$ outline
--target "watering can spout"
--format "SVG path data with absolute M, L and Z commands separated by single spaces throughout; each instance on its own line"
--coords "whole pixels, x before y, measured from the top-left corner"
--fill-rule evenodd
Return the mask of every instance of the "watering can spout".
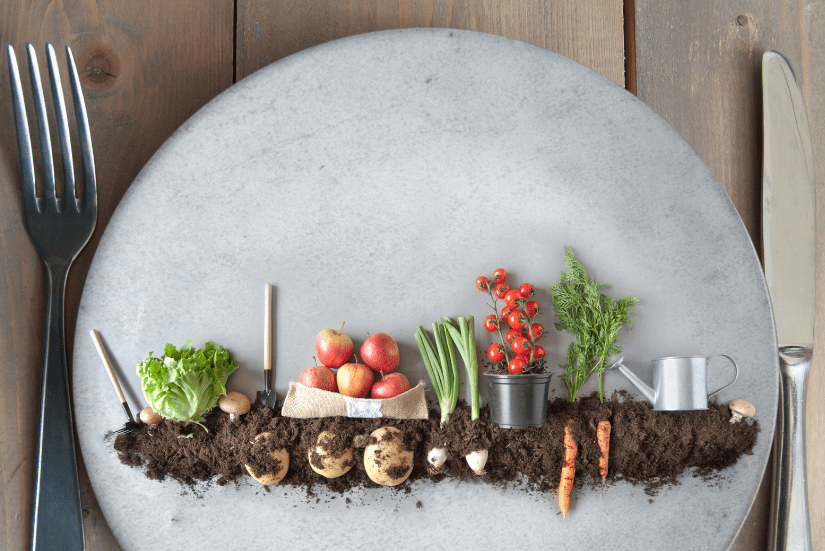
M 641 392 L 644 397 L 654 404 L 656 403 L 656 391 L 639 378 L 638 376 L 623 364 L 623 357 L 621 357 L 610 366 L 609 370 L 616 369 L 621 373 Z

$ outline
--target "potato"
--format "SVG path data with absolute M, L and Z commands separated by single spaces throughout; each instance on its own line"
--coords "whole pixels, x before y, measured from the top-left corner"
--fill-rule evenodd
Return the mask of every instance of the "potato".
M 409 477 L 413 468 L 413 452 L 405 449 L 399 435 L 401 431 L 394 427 L 382 427 L 372 433 L 371 437 L 377 441 L 366 446 L 364 454 L 364 462 L 366 471 L 371 480 L 379 484 L 387 486 L 394 486 L 402 483 Z
M 308 457 L 311 468 L 317 473 L 327 478 L 336 478 L 348 472 L 352 467 L 354 463 L 353 448 L 350 447 L 345 450 L 335 452 L 326 450 L 324 445 L 332 442 L 338 437 L 328 431 L 324 431 L 319 434 L 316 446 L 308 451 Z
M 278 449 L 271 452 L 270 456 L 279 462 L 279 470 L 275 473 L 264 473 L 257 476 L 252 472 L 249 465 L 245 465 L 246 470 L 249 472 L 250 476 L 261 484 L 268 485 L 276 484 L 282 480 L 288 471 L 290 457 L 286 449 Z M 256 436 L 255 440 L 262 438 L 270 438 L 270 433 L 265 432 Z

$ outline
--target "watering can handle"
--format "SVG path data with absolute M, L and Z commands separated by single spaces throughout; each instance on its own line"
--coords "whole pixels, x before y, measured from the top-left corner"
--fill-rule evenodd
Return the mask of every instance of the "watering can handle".
M 710 398 L 716 394 L 729 387 L 737 381 L 738 375 L 738 367 L 735 361 L 730 357 L 726 355 L 722 354 L 716 354 L 709 357 L 708 359 L 715 357 L 723 357 L 730 361 L 733 365 L 734 369 L 734 377 L 732 381 L 726 385 L 713 392 L 708 395 L 708 398 Z

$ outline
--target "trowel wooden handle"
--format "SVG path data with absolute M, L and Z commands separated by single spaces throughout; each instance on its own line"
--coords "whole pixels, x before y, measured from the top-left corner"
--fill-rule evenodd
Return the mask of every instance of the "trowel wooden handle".
M 104 348 L 98 332 L 93 328 L 90 333 L 99 354 L 103 362 L 111 381 L 122 404 L 127 402 L 123 393 L 118 381 L 112 365 Z
M 267 283 L 265 290 L 265 350 L 264 369 L 268 371 L 272 370 L 272 316 L 273 288 L 271 284 Z

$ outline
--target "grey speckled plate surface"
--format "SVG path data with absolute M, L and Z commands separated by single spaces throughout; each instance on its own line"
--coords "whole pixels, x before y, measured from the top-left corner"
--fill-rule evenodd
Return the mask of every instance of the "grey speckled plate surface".
M 731 543 L 750 505 L 768 460 L 778 389 L 776 345 L 768 297 L 755 251 L 730 201 L 707 167 L 675 131 L 640 101 L 596 72 L 543 49 L 486 34 L 418 29 L 362 35 L 314 47 L 265 68 L 224 92 L 184 124 L 154 156 L 125 195 L 99 245 L 82 295 L 74 351 L 74 406 L 82 451 L 99 503 L 123 549 L 257 549 L 267 540 L 281 548 L 496 548 L 593 549 L 609 543 L 612 549 L 724 549 Z M 321 493 L 318 502 L 299 490 L 275 487 L 270 494 L 250 480 L 193 494 L 173 482 L 158 483 L 120 464 L 103 434 L 122 425 L 122 412 L 87 332 L 98 328 L 119 371 L 133 411 L 146 406 L 134 367 L 150 350 L 161 351 L 165 343 L 217 341 L 231 350 L 241 366 L 228 385 L 253 397 L 261 385 L 264 283 L 276 285 L 276 389 L 282 395 L 311 360 L 316 332 L 342 323 L 359 347 L 368 332 L 387 332 L 398 340 L 403 355 L 400 370 L 414 382 L 427 377 L 413 340 L 414 329 L 445 315 L 488 315 L 485 297 L 473 288 L 474 278 L 503 266 L 514 279 L 535 283 L 545 311 L 539 320 L 552 327 L 548 285 L 559 278 L 565 244 L 571 245 L 594 278 L 611 283 L 611 296 L 639 295 L 634 329 L 619 334 L 627 364 L 650 381 L 649 360 L 662 356 L 725 353 L 740 362 L 740 380 L 718 397 L 722 403 L 741 396 L 755 403 L 762 429 L 756 448 L 712 483 L 689 475 L 651 500 L 641 488 L 622 483 L 608 487 L 601 500 L 597 490 L 575 490 L 568 519 L 562 523 L 555 497 L 473 483 L 413 483 L 409 494 L 388 489 L 350 492 L 350 502 Z M 568 338 L 551 330 L 545 345 L 553 365 L 561 363 Z M 710 368 L 709 388 L 719 388 L 729 379 L 729 367 Z M 607 374 L 605 390 L 633 389 L 618 373 Z M 555 396 L 564 395 L 556 368 L 552 388 Z M 478 325 L 479 347 L 491 341 Z

